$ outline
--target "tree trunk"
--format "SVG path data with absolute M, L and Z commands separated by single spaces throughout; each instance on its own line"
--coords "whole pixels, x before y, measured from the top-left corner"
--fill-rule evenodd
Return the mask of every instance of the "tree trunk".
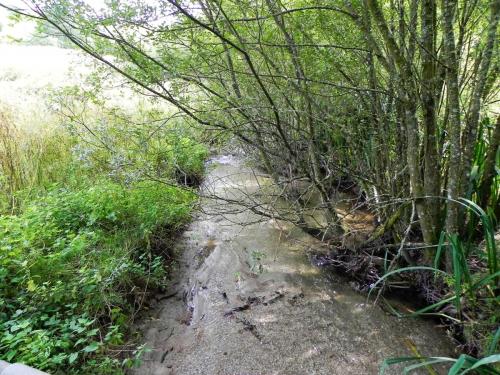
M 495 168 L 496 164 L 496 158 L 500 144 L 500 116 L 498 116 L 495 127 L 487 154 L 486 159 L 484 163 L 484 169 L 481 184 L 479 189 L 480 195 L 481 200 L 480 205 L 484 208 L 493 203 L 490 199 L 492 195 L 492 189 L 491 189 L 496 173 Z
M 460 105 L 458 79 L 458 63 L 456 54 L 455 41 L 453 26 L 453 19 L 457 1 L 455 0 L 442 0 L 443 26 L 444 50 L 445 50 L 444 61 L 446 68 L 446 73 L 447 101 L 449 109 L 449 127 L 448 131 L 450 147 L 448 180 L 447 187 L 448 185 L 446 228 L 449 234 L 456 233 L 458 229 L 459 206 L 455 201 L 462 196 L 461 184 L 462 168 L 461 127 Z M 451 253 L 447 251 L 446 264 L 447 271 L 452 271 Z
M 500 15 L 500 0 L 492 0 L 490 7 L 491 13 L 488 28 L 487 40 L 483 51 L 480 56 L 482 57 L 480 67 L 475 80 L 468 113 L 466 121 L 465 132 L 463 137 L 464 141 L 464 170 L 463 177 L 464 191 L 468 191 L 469 177 L 472 167 L 474 152 L 474 148 L 477 138 L 477 132 L 479 121 L 482 99 L 485 89 L 492 60 L 493 54 L 498 36 L 497 31 Z
M 440 164 L 437 144 L 436 111 L 436 82 L 437 82 L 435 61 L 436 53 L 435 41 L 436 35 L 436 5 L 435 0 L 424 0 L 422 4 L 421 17 L 422 21 L 421 25 L 422 39 L 421 45 L 422 67 L 421 90 L 424 134 L 423 138 L 424 146 L 424 193 L 426 197 L 426 204 L 429 226 L 430 236 L 435 240 L 440 230 L 440 200 L 435 198 L 440 196 Z

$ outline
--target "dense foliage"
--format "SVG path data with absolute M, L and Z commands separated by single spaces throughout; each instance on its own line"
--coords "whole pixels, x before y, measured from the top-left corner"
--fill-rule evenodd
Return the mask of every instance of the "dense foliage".
M 143 127 L 129 128 L 132 119 L 114 109 L 115 118 L 104 126 L 95 122 L 96 110 L 108 112 L 103 106 L 87 114 L 85 126 L 78 126 L 76 118 L 62 117 L 65 128 L 38 129 L 36 133 L 21 131 L 5 110 L 0 120 L 3 134 L 0 150 L 2 213 L 0 217 L 0 356 L 3 360 L 21 362 L 55 374 L 121 373 L 124 367 L 133 365 L 145 348 L 141 347 L 129 331 L 134 317 L 152 293 L 168 287 L 168 269 L 173 260 L 173 240 L 189 219 L 197 198 L 190 186 L 197 184 L 202 178 L 207 149 L 179 127 L 159 127 L 151 117 L 152 113 L 133 115 L 147 123 Z M 99 144 L 92 135 L 99 125 Z
M 77 189 L 53 189 L 41 198 L 30 203 L 20 215 L 4 216 L 0 219 L 0 269 L 0 351 L 2 358 L 32 365 L 44 370 L 54 371 L 65 368 L 65 373 L 85 372 L 86 361 L 89 354 L 104 352 L 123 343 L 130 315 L 142 304 L 148 290 L 167 285 L 164 259 L 169 250 L 169 235 L 177 230 L 187 221 L 194 197 L 192 193 L 153 182 L 138 183 L 127 188 L 114 183 L 103 181 L 90 185 L 84 184 Z M 98 367 L 94 371 L 104 374 L 109 363 L 100 358 L 93 358 L 90 363 Z

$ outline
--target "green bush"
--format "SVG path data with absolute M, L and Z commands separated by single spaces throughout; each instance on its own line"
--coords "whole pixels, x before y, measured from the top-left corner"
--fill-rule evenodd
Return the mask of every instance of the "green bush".
M 167 148 L 165 152 L 159 154 L 163 160 L 163 163 L 170 166 L 170 172 L 180 184 L 187 185 L 195 185 L 199 183 L 203 177 L 204 167 L 204 162 L 209 154 L 207 148 L 203 145 L 194 141 L 190 138 L 186 137 L 177 137 L 175 141 L 171 140 L 171 145 Z
M 168 250 L 166 240 L 188 220 L 195 195 L 189 191 L 155 182 L 139 182 L 127 187 L 107 181 L 98 181 L 75 189 L 52 189 L 45 195 L 28 204 L 18 216 L 0 216 L 0 357 L 9 361 L 13 360 L 55 373 L 119 373 L 119 362 L 108 355 L 109 349 L 123 344 L 129 319 L 148 289 L 164 286 L 166 273 L 161 251 Z

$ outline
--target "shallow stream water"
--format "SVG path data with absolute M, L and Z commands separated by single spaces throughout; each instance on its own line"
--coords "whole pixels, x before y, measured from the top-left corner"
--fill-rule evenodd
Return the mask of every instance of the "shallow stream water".
M 184 233 L 178 244 L 179 262 L 169 292 L 159 298 L 158 303 L 139 324 L 152 351 L 146 354 L 142 366 L 131 372 L 136 375 L 183 374 L 230 375 L 377 374 L 384 357 L 415 356 L 415 349 L 422 355 L 449 356 L 453 349 L 445 335 L 433 322 L 410 319 L 399 319 L 384 312 L 380 307 L 366 301 L 366 297 L 356 292 L 343 280 L 324 273 L 310 262 L 309 255 L 323 246 L 321 242 L 290 225 L 260 216 L 221 199 L 206 199 L 202 203 L 202 212 Z M 202 191 L 236 202 L 261 189 L 264 182 L 237 157 L 223 156 L 214 159 Z M 401 366 L 388 369 L 387 374 L 401 373 Z M 420 370 L 419 374 L 429 374 L 429 370 Z

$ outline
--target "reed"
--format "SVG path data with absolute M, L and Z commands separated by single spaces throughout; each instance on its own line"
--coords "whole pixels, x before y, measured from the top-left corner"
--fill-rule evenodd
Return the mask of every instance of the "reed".
M 500 335 L 500 329 L 493 330 L 499 319 L 500 301 L 497 296 L 498 292 L 500 276 L 497 245 L 495 239 L 495 229 L 492 217 L 475 203 L 467 199 L 459 199 L 459 203 L 466 209 L 467 214 L 475 216 L 480 224 L 484 246 L 472 246 L 469 242 L 462 239 L 456 234 L 442 233 L 438 244 L 433 266 L 424 266 L 406 267 L 388 272 L 373 285 L 372 292 L 379 285 L 390 278 L 402 273 L 411 272 L 433 272 L 435 280 L 441 278 L 447 281 L 449 291 L 440 301 L 420 309 L 410 314 L 404 314 L 392 309 L 399 317 L 414 317 L 426 315 L 432 315 L 447 319 L 460 326 L 467 324 L 472 325 L 476 323 L 470 319 L 471 311 L 480 310 L 483 314 L 487 314 L 490 319 L 483 320 L 481 335 L 490 337 L 482 343 L 482 356 L 477 358 L 464 354 L 457 358 L 439 357 L 422 357 L 418 356 L 389 358 L 384 361 L 379 372 L 383 374 L 387 368 L 393 365 L 407 362 L 411 363 L 404 370 L 405 374 L 417 369 L 435 364 L 449 365 L 449 375 L 459 375 L 473 372 L 479 374 L 500 374 L 494 364 L 500 362 L 500 356 L 498 346 Z M 449 273 L 441 269 L 442 259 L 444 251 L 452 252 L 452 269 Z M 486 265 L 480 271 L 471 269 L 469 258 L 473 256 Z M 445 306 L 453 305 L 455 312 L 454 316 L 443 312 Z M 486 324 L 487 320 L 492 324 Z
M 71 149 L 73 142 L 63 130 L 35 125 L 36 131 L 27 131 L 16 126 L 9 111 L 5 109 L 0 109 L 0 192 L 2 205 L 0 207 L 2 211 L 15 212 L 21 203 L 19 195 L 21 191 L 28 195 L 35 190 L 47 187 L 51 184 L 68 179 L 69 171 L 72 167 L 72 160 Z

